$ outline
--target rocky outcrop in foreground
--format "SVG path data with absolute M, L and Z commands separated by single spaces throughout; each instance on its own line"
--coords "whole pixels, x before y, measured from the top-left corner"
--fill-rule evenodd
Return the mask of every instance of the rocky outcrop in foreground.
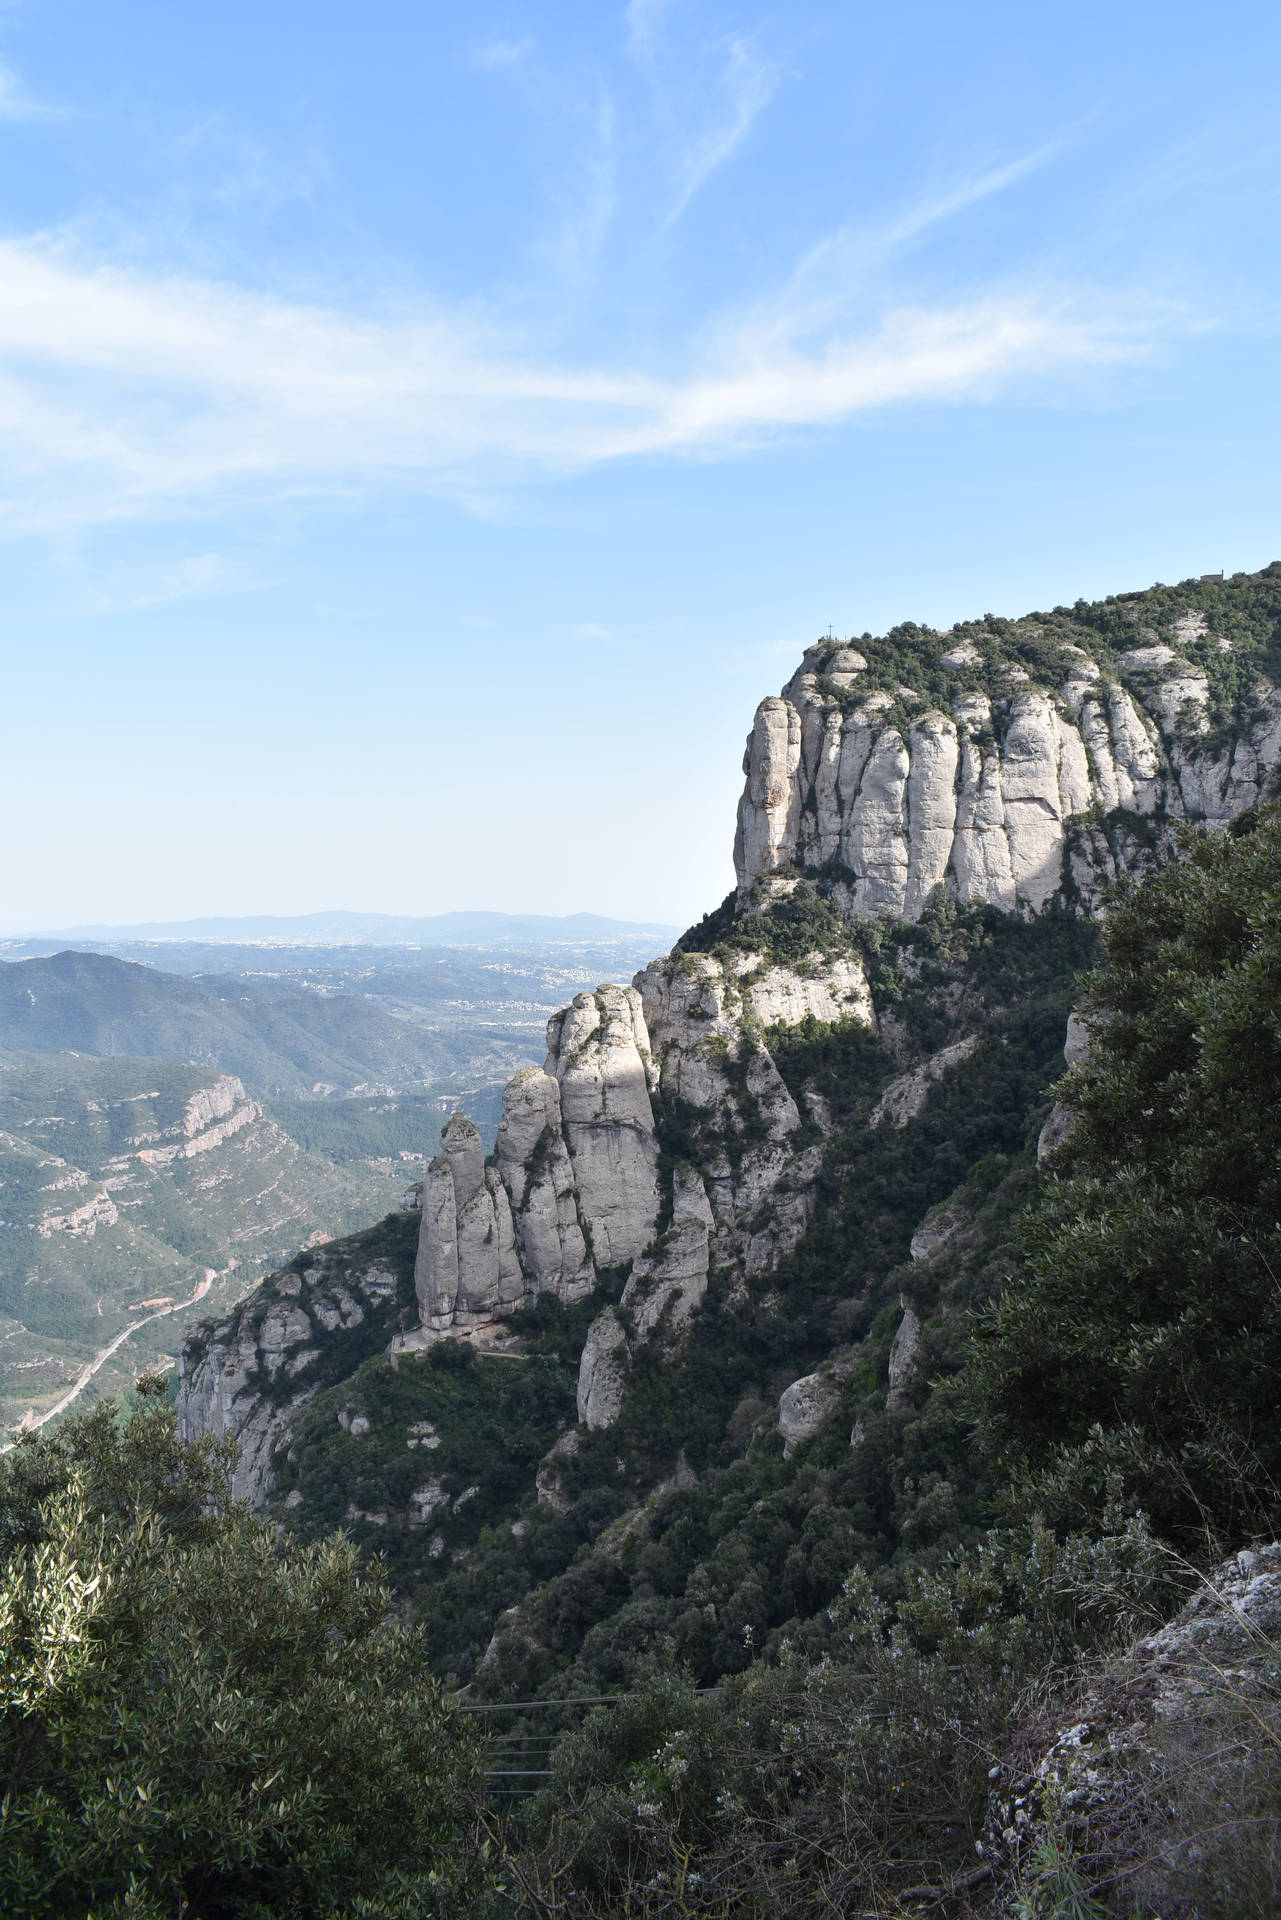
M 1246 1892 L 1254 1870 L 1275 1871 L 1276 1789 L 1281 1777 L 1281 1714 L 1277 1685 L 1281 1640 L 1281 1544 L 1242 1551 L 1215 1569 L 1175 1618 L 1105 1669 L 1052 1728 L 1033 1763 L 998 1770 L 980 1855 L 1005 1879 L 1048 1838 L 1070 1849 L 1091 1880 L 1133 1889 L 1124 1912 L 1197 1912 L 1197 1879 L 1218 1890 L 1229 1869 L 1245 1897 L 1236 1911 L 1255 1911 Z

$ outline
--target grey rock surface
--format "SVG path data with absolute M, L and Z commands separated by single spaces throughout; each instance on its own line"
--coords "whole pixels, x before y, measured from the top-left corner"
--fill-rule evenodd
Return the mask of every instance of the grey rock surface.
M 822 1370 L 799 1378 L 787 1387 L 780 1397 L 778 1405 L 778 1427 L 784 1442 L 784 1457 L 789 1458 L 798 1446 L 815 1436 L 827 1422 L 841 1398 L 842 1383 L 831 1370 Z
M 508 1193 L 495 1169 L 486 1167 L 480 1136 L 470 1120 L 456 1112 L 442 1131 L 442 1153 L 430 1162 L 425 1178 L 415 1283 L 423 1328 L 439 1334 L 472 1330 L 493 1321 L 520 1304 L 525 1294 L 525 1279 L 516 1251 L 514 1227 Z
M 848 913 L 914 920 L 940 886 L 958 900 L 1035 913 L 1069 894 L 1092 907 L 1118 870 L 1141 869 L 1151 855 L 1124 823 L 1106 835 L 1095 822 L 1120 811 L 1146 819 L 1152 842 L 1168 841 L 1170 823 L 1187 817 L 1220 826 L 1275 788 L 1281 757 L 1281 691 L 1261 682 L 1252 716 L 1232 740 L 1219 740 L 1210 727 L 1208 677 L 1163 642 L 1122 653 L 1116 678 L 1074 645 L 1060 648 L 1061 671 L 1039 686 L 1020 668 L 1005 669 L 1003 698 L 964 691 L 946 712 L 931 709 L 897 724 L 886 715 L 893 698 L 879 693 L 858 701 L 858 676 L 845 664 L 851 650 L 830 641 L 811 648 L 781 694 L 761 702 L 748 742 L 734 854 L 741 900 L 780 866 L 816 872 L 835 862 L 847 876 L 827 889 Z M 940 635 L 939 665 L 959 674 L 984 664 L 972 643 L 948 648 Z M 1176 637 L 1185 645 L 1201 631 L 1184 623 Z
M 914 1377 L 921 1332 L 920 1320 L 912 1304 L 904 1297 L 902 1301 L 902 1316 L 893 1340 L 888 1362 L 888 1383 L 887 1406 L 892 1412 L 908 1404 L 912 1381 Z
M 650 1090 L 658 1082 L 641 997 L 635 987 L 602 986 L 594 994 L 579 994 L 569 1008 L 549 1021 L 546 1071 L 558 1081 L 564 1137 L 573 1166 L 580 1211 L 590 1230 L 592 1255 L 597 1267 L 625 1264 L 635 1258 L 652 1238 L 658 1215 L 657 1153 Z
M 616 1420 L 621 1409 L 626 1380 L 628 1353 L 627 1334 L 613 1307 L 606 1307 L 589 1328 L 581 1357 L 577 1399 L 578 1418 L 590 1429 L 608 1427 Z
M 894 1078 L 883 1091 L 867 1120 L 869 1130 L 884 1124 L 896 1130 L 905 1127 L 925 1109 L 931 1089 L 947 1072 L 969 1058 L 979 1044 L 978 1036 L 966 1036 L 942 1049 L 918 1066 Z
M 181 1436 L 189 1442 L 208 1432 L 235 1439 L 239 1451 L 231 1485 L 234 1496 L 259 1507 L 271 1489 L 273 1452 L 287 1441 L 298 1413 L 317 1389 L 304 1376 L 331 1334 L 359 1327 L 371 1311 L 383 1310 L 396 1295 L 396 1276 L 376 1263 L 352 1274 L 332 1267 L 322 1249 L 301 1274 L 286 1271 L 266 1283 L 246 1306 L 221 1323 L 197 1326 L 189 1336 L 183 1354 L 176 1405 Z

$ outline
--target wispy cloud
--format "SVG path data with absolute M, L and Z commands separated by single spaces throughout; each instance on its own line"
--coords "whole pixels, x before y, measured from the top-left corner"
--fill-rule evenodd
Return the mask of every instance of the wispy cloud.
M 618 207 L 618 194 L 615 105 L 609 92 L 602 86 L 597 89 L 594 100 L 583 100 L 572 118 L 583 123 L 572 175 L 565 183 L 558 223 L 540 251 L 555 264 L 560 288 L 586 286 L 594 273 Z
M 649 83 L 662 129 L 665 156 L 675 190 L 664 224 L 676 222 L 700 189 L 740 149 L 782 82 L 782 68 L 764 57 L 748 34 L 734 34 L 714 40 L 674 42 L 667 33 L 674 12 L 670 0 L 630 0 L 624 14 L 627 55 Z
M 19 78 L 9 66 L 0 63 L 0 122 L 24 122 L 58 120 L 64 117 L 62 110 L 37 101 L 26 92 Z
M 887 227 L 883 237 L 887 244 L 899 244 L 981 201 L 1004 191 L 1048 162 L 1060 149 L 1057 143 L 1050 143 L 1008 162 L 966 178 L 934 196 L 926 196 L 905 214 Z
M 719 113 L 688 141 L 680 161 L 681 178 L 676 198 L 667 216 L 668 224 L 676 220 L 713 173 L 730 159 L 748 137 L 755 122 L 771 101 L 782 79 L 781 70 L 761 59 L 746 40 L 736 37 L 729 41 L 719 79 Z
M 472 47 L 469 53 L 470 64 L 483 70 L 498 70 L 519 66 L 529 59 L 534 50 L 534 41 L 529 36 L 516 39 L 497 38 Z
M 797 344 L 808 337 L 819 338 L 854 326 L 885 302 L 883 291 L 896 253 L 928 230 L 1016 183 L 1046 162 L 1056 149 L 1047 146 L 981 173 L 971 174 L 947 189 L 923 196 L 882 224 L 842 228 L 824 238 L 804 253 L 785 282 L 760 300 L 735 325 L 740 336 L 753 336 L 761 352 L 766 342 Z
M 46 245 L 0 243 L 0 525 L 14 527 L 208 505 L 228 498 L 409 485 L 469 496 L 639 455 L 722 455 L 790 430 L 834 425 L 866 410 L 908 400 L 984 398 L 1019 380 L 1140 358 L 1168 326 L 1167 318 L 1085 290 L 1069 300 L 1051 289 L 998 291 L 951 306 L 902 308 L 815 330 L 812 314 L 786 303 L 752 310 L 686 350 L 686 371 L 658 375 L 643 368 L 554 364 L 464 312 L 382 320 L 273 298 L 206 280 L 150 278 L 88 264 Z
M 653 63 L 659 32 L 663 22 L 670 9 L 671 0 L 629 0 L 623 12 L 628 56 L 639 64 L 648 66 Z
M 144 580 L 95 588 L 88 597 L 88 604 L 94 612 L 124 612 L 139 611 L 193 597 L 205 597 L 211 594 L 243 590 L 247 583 L 243 575 L 216 552 L 189 556 L 174 564 L 151 571 Z

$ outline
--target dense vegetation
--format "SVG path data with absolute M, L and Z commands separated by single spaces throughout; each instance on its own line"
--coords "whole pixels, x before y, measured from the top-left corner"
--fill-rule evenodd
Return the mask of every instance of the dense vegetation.
M 911 717 L 923 701 L 947 710 L 958 695 L 978 690 L 995 699 L 1009 694 L 1011 668 L 1050 686 L 1062 680 L 1064 646 L 1081 648 L 1110 676 L 1124 678 L 1141 669 L 1121 668 L 1123 655 L 1159 641 L 1173 645 L 1178 656 L 1205 673 L 1209 682 L 1212 719 L 1217 726 L 1239 725 L 1253 713 L 1259 681 L 1281 682 L 1281 561 L 1255 574 L 1237 574 L 1226 580 L 1198 579 L 1032 613 L 1014 621 L 991 614 L 956 625 L 943 637 L 927 626 L 906 621 L 880 637 L 865 633 L 853 643 L 864 649 L 869 669 L 843 697 L 856 704 L 875 691 L 892 700 L 886 715 L 897 722 Z M 978 657 L 964 665 L 944 666 L 943 659 L 968 648 Z
M 1067 1166 L 1025 1225 L 1030 1259 L 988 1323 L 973 1371 L 978 1418 L 1011 1482 L 1010 1498 L 1076 1516 L 1103 1501 L 1110 1470 L 1119 1472 L 1169 1533 L 1191 1543 L 1209 1536 L 1227 1543 L 1281 1526 L 1281 1436 L 1275 1419 L 1281 1364 L 1281 1107 L 1281 816 L 1241 817 L 1227 839 L 1187 835 L 1184 859 L 1142 889 L 1127 887 L 1113 905 L 1106 936 L 1106 964 L 1086 981 L 1083 1005 L 1092 1045 L 1058 1093 L 1074 1115 Z
M 439 1912 L 451 1887 L 464 1899 L 468 1872 L 465 1841 L 474 1806 L 478 1748 L 428 1676 L 414 1632 L 388 1622 L 389 1591 L 377 1568 L 360 1573 L 353 1548 L 336 1536 L 305 1550 L 281 1553 L 272 1528 L 227 1499 L 227 1448 L 213 1440 L 182 1448 L 162 1381 L 149 1381 L 121 1426 L 107 1404 L 8 1454 L 0 1465 L 0 1763 L 0 1906 L 6 1914 L 52 1920 L 265 1920 L 268 1915 L 363 1915 L 372 1920 Z
M 618 1672 L 634 1690 L 631 1704 L 598 1712 L 557 1750 L 555 1785 L 531 1815 L 523 1875 L 542 1911 L 720 1916 L 968 1909 L 969 1895 L 1008 1916 L 1117 1914 L 1235 1920 L 1281 1910 L 1281 1657 L 1260 1638 L 1254 1696 L 1206 1693 L 1201 1742 L 1156 1752 L 1157 1801 L 1136 1811 L 1133 1794 L 1084 1827 L 1067 1806 L 1046 1802 L 1036 1848 L 982 1853 L 990 1779 L 1087 1668 L 1102 1675 L 1140 1622 L 1167 1614 L 1180 1584 L 1230 1547 L 1277 1530 L 1276 1322 L 1281 820 L 1243 819 L 1232 838 L 1188 836 L 1184 863 L 1115 902 L 1086 998 L 1095 1044 L 1060 1091 L 1078 1118 L 1048 1183 L 979 1162 L 949 1206 L 974 1224 L 950 1243 L 928 1336 L 932 1344 L 913 1410 L 866 1415 L 852 1459 L 845 1427 L 861 1388 L 786 1470 L 759 1431 L 742 1460 L 657 1504 L 614 1552 L 633 1589 L 581 1643 L 617 1656 L 629 1607 L 631 1632 Z M 700 1604 L 707 1622 L 740 1630 L 739 1676 L 699 1695 L 718 1658 L 691 1636 Z M 779 1561 L 794 1577 L 792 1620 L 763 1641 L 760 1609 Z M 837 1594 L 806 1620 L 806 1590 L 827 1554 Z M 690 1609 L 670 1626 L 662 1595 L 683 1580 Z M 1224 1753 L 1241 1754 L 1229 1778 L 1187 1777 Z M 1143 1684 L 1123 1662 L 1106 1682 L 1119 1694 Z M 859 1349 L 875 1377 L 877 1326 Z

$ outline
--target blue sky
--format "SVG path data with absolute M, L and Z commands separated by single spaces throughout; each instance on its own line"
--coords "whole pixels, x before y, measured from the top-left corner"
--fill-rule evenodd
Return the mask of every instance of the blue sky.
M 816 634 L 1010 612 L 1279 557 L 1278 350 L 1281 15 L 1273 5 L 957 4 L 614 0 L 340 0 L 0 0 L 0 539 L 8 801 L 0 924 L 9 930 L 215 913 L 492 907 L 690 920 L 726 891 L 741 746 L 755 706 Z

